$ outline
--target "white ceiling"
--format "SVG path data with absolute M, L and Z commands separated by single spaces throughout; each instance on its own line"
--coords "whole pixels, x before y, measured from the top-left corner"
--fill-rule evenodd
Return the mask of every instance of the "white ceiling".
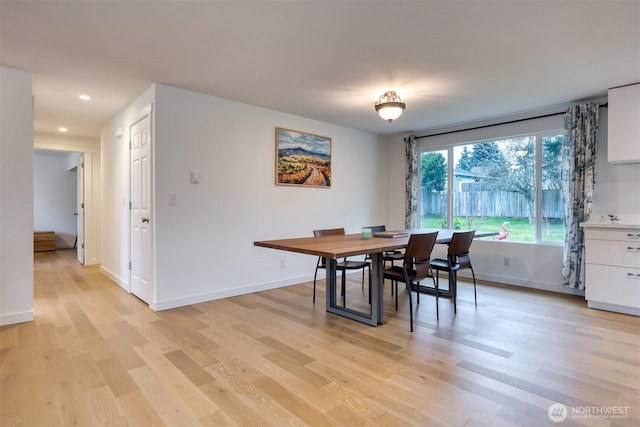
M 68 126 L 70 135 L 98 137 L 100 128 L 154 82 L 162 83 L 309 118 L 381 134 L 434 128 L 604 96 L 608 88 L 640 81 L 640 1 L 321 1 L 0 1 L 0 56 L 2 65 L 34 72 L 35 131 L 56 133 L 59 126 Z M 391 125 L 378 117 L 373 107 L 380 94 L 395 89 L 407 105 L 405 113 Z M 90 103 L 77 100 L 80 92 L 92 95 Z

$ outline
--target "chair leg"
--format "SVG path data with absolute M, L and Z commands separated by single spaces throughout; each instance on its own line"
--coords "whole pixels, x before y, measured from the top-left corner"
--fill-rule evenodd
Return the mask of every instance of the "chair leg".
M 421 303 L 420 302 L 420 282 L 418 282 L 416 283 L 417 297 L 417 304 Z
M 394 281 L 392 284 L 392 289 L 395 285 L 395 309 L 397 312 L 398 308 L 398 286 L 397 281 Z
M 316 293 L 316 281 L 318 269 L 318 267 L 317 266 L 314 274 L 313 289 L 313 302 L 315 305 Z
M 476 285 L 476 281 L 474 272 L 472 267 L 470 267 L 472 273 L 474 290 L 474 298 L 475 306 L 477 309 L 477 300 Z
M 436 275 L 435 288 L 436 310 L 437 320 L 439 320 L 439 270 L 435 270 L 437 271 Z
M 346 307 L 346 270 L 342 270 L 342 276 L 341 289 L 343 300 L 343 307 Z
M 413 324 L 413 310 L 412 303 L 411 286 L 409 282 L 408 294 L 409 293 L 410 312 L 410 331 L 412 332 L 414 331 Z
M 457 296 L 457 272 L 451 272 L 450 290 L 453 299 L 454 313 L 455 315 L 457 312 L 457 302 L 456 304 Z

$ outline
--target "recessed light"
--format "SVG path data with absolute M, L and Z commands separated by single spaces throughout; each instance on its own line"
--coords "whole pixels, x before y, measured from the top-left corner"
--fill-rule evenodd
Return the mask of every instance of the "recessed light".
M 88 95 L 84 94 L 81 94 L 77 97 L 79 97 L 79 99 L 86 101 L 90 100 L 92 98 Z
M 65 127 L 60 127 L 59 126 L 58 131 L 62 132 L 66 132 L 69 130 Z

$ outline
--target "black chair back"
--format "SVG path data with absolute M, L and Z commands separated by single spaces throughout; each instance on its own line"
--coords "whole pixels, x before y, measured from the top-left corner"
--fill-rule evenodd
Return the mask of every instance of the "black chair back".
M 408 263 L 407 267 L 414 271 L 415 271 L 415 280 L 418 281 L 431 276 L 431 272 L 429 263 L 432 251 L 436 243 L 438 232 L 431 232 L 433 233 L 415 234 L 411 234 L 409 240 L 405 253 L 405 265 Z
M 344 228 L 337 228 L 333 229 L 327 229 L 313 230 L 314 237 L 324 236 L 331 235 L 342 235 L 346 234 Z
M 459 264 L 461 268 L 469 268 L 470 264 L 470 255 L 469 257 L 470 247 L 474 238 L 475 230 L 469 230 L 471 231 L 459 232 L 453 232 L 451 240 L 448 250 L 448 255 L 449 261 L 452 265 Z

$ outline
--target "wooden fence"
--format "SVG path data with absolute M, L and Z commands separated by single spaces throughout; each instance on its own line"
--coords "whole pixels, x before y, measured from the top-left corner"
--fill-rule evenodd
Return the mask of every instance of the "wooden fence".
M 502 191 L 464 191 L 455 193 L 454 200 L 454 216 L 475 216 L 496 217 L 527 218 L 533 213 L 529 211 L 529 204 L 522 193 Z M 561 190 L 543 190 L 541 208 L 542 215 L 546 218 L 564 218 Z M 423 189 L 422 198 L 422 215 L 445 215 L 447 206 L 446 192 L 431 192 Z

